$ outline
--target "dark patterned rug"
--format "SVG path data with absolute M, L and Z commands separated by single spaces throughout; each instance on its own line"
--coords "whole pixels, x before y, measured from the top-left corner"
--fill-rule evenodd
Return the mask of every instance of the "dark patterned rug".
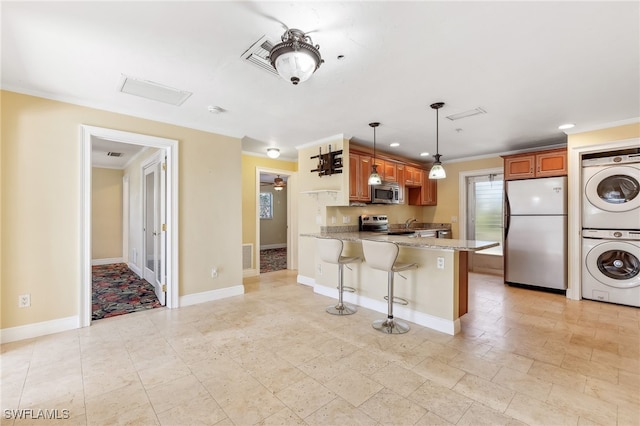
M 260 250 L 260 273 L 271 272 L 286 269 L 287 265 L 287 247 L 283 248 L 271 249 L 266 249 Z
M 139 277 L 123 263 L 100 265 L 92 266 L 92 320 L 100 319 L 155 308 L 162 306 L 156 296 L 152 284 Z

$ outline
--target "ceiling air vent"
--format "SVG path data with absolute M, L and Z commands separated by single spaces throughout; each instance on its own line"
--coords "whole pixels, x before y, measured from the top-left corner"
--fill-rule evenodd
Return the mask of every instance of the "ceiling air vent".
M 184 91 L 150 81 L 138 79 L 122 75 L 122 80 L 119 89 L 120 92 L 139 96 L 148 99 L 179 106 L 190 97 L 192 93 L 187 91 Z
M 479 107 L 474 109 L 455 114 L 450 115 L 445 117 L 448 119 L 452 121 L 458 120 L 460 119 L 469 117 L 482 114 L 486 114 L 485 110 Z
M 274 75 L 278 76 L 277 72 L 270 62 L 268 58 L 273 45 L 273 43 L 264 36 L 258 40 L 247 50 L 242 55 L 242 57 L 249 62 Z
M 107 156 L 116 157 L 120 157 L 124 154 L 120 152 L 109 152 L 108 151 Z

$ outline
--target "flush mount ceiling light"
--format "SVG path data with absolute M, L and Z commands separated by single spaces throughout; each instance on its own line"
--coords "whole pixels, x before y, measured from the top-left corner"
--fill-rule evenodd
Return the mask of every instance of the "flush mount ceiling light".
M 439 146 L 439 130 L 438 121 L 439 115 L 438 110 L 444 106 L 444 102 L 438 102 L 430 105 L 432 109 L 436 109 L 436 153 L 434 156 L 435 160 L 429 174 L 429 179 L 441 179 L 446 178 L 446 173 L 440 161 Z
M 273 158 L 277 158 L 280 156 L 280 152 L 278 148 L 269 148 L 268 147 L 267 152 L 268 157 Z
M 381 124 L 378 122 L 373 122 L 368 125 L 373 128 L 374 134 L 374 141 L 373 145 L 374 149 L 372 165 L 372 171 L 369 177 L 368 182 L 369 185 L 380 185 L 382 181 L 380 176 L 377 172 L 377 165 L 375 164 L 376 152 L 376 128 Z
M 319 45 L 314 46 L 310 37 L 300 30 L 296 29 L 287 29 L 281 38 L 282 42 L 275 45 L 271 50 L 269 55 L 269 59 L 272 65 L 281 77 L 295 85 L 301 82 L 307 81 L 323 62 L 319 50 Z
M 389 146 L 392 147 L 399 147 L 400 145 L 400 143 L 396 142 L 391 143 Z

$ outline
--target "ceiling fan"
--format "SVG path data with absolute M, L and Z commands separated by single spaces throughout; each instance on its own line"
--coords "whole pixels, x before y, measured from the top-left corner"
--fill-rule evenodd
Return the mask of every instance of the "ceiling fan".
M 274 182 L 265 181 L 267 182 L 260 182 L 261 186 L 271 186 L 275 189 L 273 190 L 279 191 L 283 190 L 286 186 L 287 184 L 285 180 L 278 175 L 277 176 L 273 181 Z

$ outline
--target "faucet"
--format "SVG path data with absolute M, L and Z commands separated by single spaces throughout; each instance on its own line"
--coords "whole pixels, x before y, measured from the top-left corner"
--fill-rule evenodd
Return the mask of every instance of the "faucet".
M 405 223 L 405 229 L 408 229 L 413 222 L 416 222 L 416 220 L 415 218 L 412 218 L 408 219 Z

